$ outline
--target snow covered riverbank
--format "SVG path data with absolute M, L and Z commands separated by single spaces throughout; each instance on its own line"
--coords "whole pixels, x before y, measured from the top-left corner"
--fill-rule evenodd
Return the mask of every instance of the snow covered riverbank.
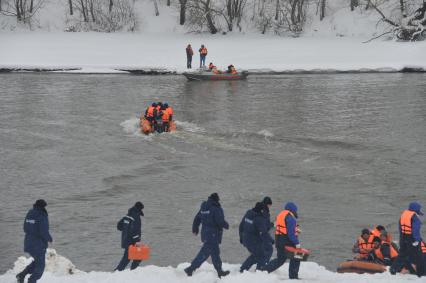
M 270 274 L 263 272 L 246 272 L 242 274 L 239 273 L 239 265 L 235 264 L 224 264 L 224 269 L 231 269 L 231 274 L 219 281 L 215 271 L 211 264 L 205 264 L 198 270 L 194 273 L 193 277 L 187 277 L 183 270 L 189 264 L 183 263 L 176 267 L 161 267 L 149 265 L 141 267 L 133 271 L 115 272 L 101 272 L 95 271 L 86 273 L 78 270 L 74 266 L 69 260 L 57 254 L 53 249 L 47 254 L 46 271 L 39 283 L 54 283 L 58 282 L 67 283 L 96 283 L 101 282 L 106 283 L 110 282 L 131 283 L 147 282 L 154 283 L 200 282 L 207 283 L 219 282 L 250 283 L 267 282 L 271 283 L 282 282 L 282 280 L 288 279 L 288 265 L 286 264 L 274 273 Z M 302 279 L 297 282 L 335 283 L 345 283 L 376 282 L 390 283 L 413 282 L 411 283 L 424 282 L 424 278 L 418 278 L 413 275 L 399 275 L 393 276 L 389 273 L 370 275 L 346 274 L 340 274 L 326 270 L 325 268 L 313 262 L 304 262 L 301 266 L 300 275 Z M 27 258 L 21 257 L 16 261 L 13 269 L 0 276 L 0 283 L 16 283 L 15 274 L 23 269 L 31 260 Z
M 104 33 L 58 33 L 4 32 L 0 34 L 0 69 L 73 69 L 66 72 L 89 73 L 116 73 L 125 70 L 155 70 L 165 73 L 186 71 L 186 61 L 185 48 L 188 43 L 192 44 L 195 54 L 193 58 L 193 68 L 199 65 L 198 49 L 201 44 L 205 44 L 209 51 L 207 62 L 213 62 L 221 69 L 232 63 L 238 68 L 256 72 L 311 72 L 315 73 L 328 72 L 367 72 L 371 71 L 396 72 L 408 68 L 426 71 L 426 42 L 413 42 L 409 43 L 379 40 L 368 43 L 362 43 L 366 38 L 284 38 L 273 36 L 251 35 L 200 35 L 152 33 L 131 34 L 125 33 L 116 34 Z

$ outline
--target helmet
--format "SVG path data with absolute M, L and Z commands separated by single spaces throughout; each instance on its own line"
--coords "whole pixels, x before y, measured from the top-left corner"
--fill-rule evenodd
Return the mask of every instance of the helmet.
M 155 103 L 151 103 L 153 104 L 150 106 L 155 107 L 157 106 L 157 103 L 153 102 Z
M 163 105 L 166 109 L 168 107 L 168 103 L 166 101 L 164 104 L 163 102 Z

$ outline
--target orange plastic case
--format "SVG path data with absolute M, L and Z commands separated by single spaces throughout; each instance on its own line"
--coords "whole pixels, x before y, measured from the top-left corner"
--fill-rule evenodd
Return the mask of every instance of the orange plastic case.
M 130 245 L 128 251 L 128 259 L 131 260 L 148 260 L 150 257 L 150 247 L 147 246 L 142 244 L 141 246 Z

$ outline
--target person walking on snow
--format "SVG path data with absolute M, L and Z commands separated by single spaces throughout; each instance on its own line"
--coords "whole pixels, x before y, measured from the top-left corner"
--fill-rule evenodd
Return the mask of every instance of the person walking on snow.
M 134 244 L 139 245 L 141 240 L 141 228 L 142 230 L 141 216 L 144 216 L 143 210 L 145 206 L 140 202 L 136 202 L 134 206 L 129 209 L 127 215 L 120 220 L 117 225 L 117 229 L 122 232 L 121 237 L 121 247 L 125 250 L 122 258 L 115 270 L 122 271 L 124 270 L 130 261 L 128 258 L 128 252 L 129 246 Z M 137 268 L 141 262 L 140 260 L 133 260 L 130 269 L 132 270 Z
M 265 243 L 267 242 L 271 243 L 272 241 L 271 237 L 268 232 L 266 223 L 266 219 L 263 214 L 265 206 L 262 202 L 258 202 L 253 209 L 248 210 L 241 221 L 239 228 L 240 242 L 246 247 L 250 254 L 248 258 L 244 261 L 240 268 L 240 273 L 250 269 L 253 264 L 257 264 L 256 270 L 263 270 L 264 266 L 266 265 L 267 261 L 264 248 Z
M 390 268 L 390 272 L 394 275 L 402 269 L 404 263 L 408 262 L 413 263 L 416 267 L 416 272 L 417 276 L 422 277 L 424 270 L 424 265 L 422 257 L 421 246 L 422 239 L 420 234 L 421 228 L 421 223 L 419 216 L 424 215 L 421 211 L 421 205 L 416 202 L 410 202 L 408 209 L 402 212 L 399 222 L 400 242 L 400 250 L 398 256 Z
M 283 211 L 276 217 L 276 221 L 275 242 L 277 253 L 277 258 L 269 262 L 269 264 L 264 268 L 270 273 L 274 271 L 284 264 L 289 255 L 285 248 L 287 246 L 293 247 L 300 248 L 299 240 L 297 234 L 297 217 L 298 219 L 297 210 L 297 206 L 292 202 L 288 202 L 285 206 Z M 298 273 L 300 265 L 300 261 L 296 259 L 292 258 L 289 265 L 289 279 L 298 279 Z
M 199 211 L 196 215 L 193 222 L 192 231 L 194 235 L 198 235 L 200 223 L 202 225 L 201 232 L 201 240 L 203 244 L 202 248 L 192 262 L 191 265 L 184 270 L 187 275 L 191 276 L 196 269 L 200 267 L 202 263 L 211 257 L 213 265 L 216 270 L 219 277 L 227 276 L 231 271 L 223 271 L 219 245 L 222 239 L 223 229 L 229 229 L 229 225 L 225 219 L 223 210 L 219 202 L 220 200 L 217 193 L 214 193 L 209 196 L 208 200 L 203 202 Z
M 191 69 L 192 67 L 192 63 L 193 51 L 191 45 L 192 44 L 188 44 L 186 48 L 187 62 L 187 69 Z
M 24 242 L 24 251 L 30 254 L 34 259 L 23 271 L 16 275 L 17 283 L 23 283 L 26 275 L 31 274 L 28 280 L 28 283 L 34 283 L 43 276 L 45 265 L 45 254 L 49 243 L 52 243 L 52 238 L 49 232 L 49 227 L 48 214 L 46 208 L 47 204 L 45 200 L 40 199 L 35 202 L 32 209 L 27 213 L 24 224 L 25 239 Z
M 203 45 L 202 44 L 200 50 L 199 48 L 200 58 L 200 68 L 205 67 L 205 63 L 207 54 L 208 54 L 207 48 Z
M 265 224 L 269 235 L 269 232 L 274 226 L 270 219 L 270 209 L 272 205 L 272 201 L 270 197 L 266 196 L 262 201 L 264 205 L 263 215 L 265 219 Z M 266 259 L 266 262 L 269 262 L 272 256 L 273 252 L 273 247 L 274 241 L 271 236 L 270 238 L 269 236 L 270 240 L 263 243 L 264 247 L 263 247 Z

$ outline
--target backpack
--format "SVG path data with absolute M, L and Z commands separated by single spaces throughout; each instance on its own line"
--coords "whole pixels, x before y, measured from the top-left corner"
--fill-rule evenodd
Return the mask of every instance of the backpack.
M 117 230 L 119 231 L 123 231 L 126 225 L 131 225 L 131 224 L 134 220 L 133 218 L 127 215 L 123 217 L 118 221 L 117 226 Z

